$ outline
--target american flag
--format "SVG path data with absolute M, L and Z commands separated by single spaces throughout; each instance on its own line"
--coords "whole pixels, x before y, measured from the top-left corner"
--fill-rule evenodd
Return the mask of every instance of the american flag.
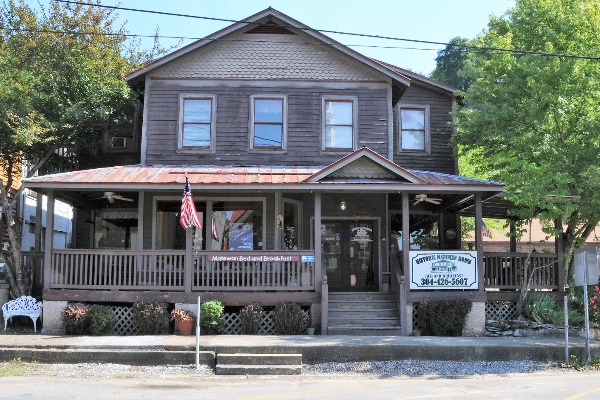
M 218 231 L 217 228 L 217 224 L 215 216 L 215 212 L 212 212 L 212 237 L 214 240 L 219 241 Z
M 482 227 L 481 225 L 482 236 L 483 236 L 487 237 L 492 238 L 492 234 L 491 232 L 483 220 L 482 221 Z
M 181 208 L 180 219 L 180 223 L 184 230 L 187 230 L 189 227 L 194 226 L 198 228 L 202 228 L 202 224 L 198 217 L 194 202 L 191 194 L 190 185 L 186 175 L 186 180 L 182 202 Z

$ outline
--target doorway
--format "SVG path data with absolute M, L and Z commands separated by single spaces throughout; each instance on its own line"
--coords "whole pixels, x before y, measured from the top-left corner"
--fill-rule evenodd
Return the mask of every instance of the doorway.
M 323 220 L 321 228 L 322 254 L 322 266 L 326 271 L 330 292 L 371 292 L 379 290 L 379 273 L 377 263 L 376 247 L 373 243 L 375 224 L 373 220 Z

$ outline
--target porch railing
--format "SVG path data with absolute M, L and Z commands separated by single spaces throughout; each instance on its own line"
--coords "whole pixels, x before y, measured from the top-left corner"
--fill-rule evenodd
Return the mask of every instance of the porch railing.
M 184 250 L 147 250 L 139 251 L 117 250 L 88 250 L 52 249 L 49 283 L 49 289 L 135 290 L 184 291 L 188 286 L 194 291 L 208 290 L 219 291 L 279 290 L 298 291 L 314 291 L 314 262 L 302 262 L 302 256 L 315 254 L 311 251 L 284 252 L 296 261 L 276 261 L 283 252 L 252 252 L 236 253 L 237 257 L 243 261 L 209 261 L 209 254 L 214 256 L 217 252 L 194 252 L 190 265 L 192 282 L 186 285 L 186 262 Z M 225 256 L 231 253 L 221 252 Z
M 538 253 L 534 253 L 530 254 L 529 262 L 527 262 L 528 253 L 508 253 L 504 252 L 490 253 L 486 252 L 483 257 L 484 269 L 484 285 L 486 289 L 496 289 L 500 290 L 519 289 L 522 287 L 526 276 L 530 279 L 533 275 L 531 288 L 536 289 L 549 289 L 554 290 L 558 289 L 558 277 L 559 271 L 558 258 L 556 254 Z

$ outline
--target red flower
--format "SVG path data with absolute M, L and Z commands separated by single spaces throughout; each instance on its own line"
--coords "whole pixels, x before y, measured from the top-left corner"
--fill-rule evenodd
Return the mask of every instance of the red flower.
M 595 287 L 596 292 L 597 291 L 600 292 L 600 288 L 597 284 Z
M 595 305 L 594 304 L 593 309 L 597 309 L 598 307 L 599 306 Z
M 591 300 L 590 303 L 593 304 L 595 303 L 595 300 Z
M 598 299 L 598 296 L 596 295 L 592 298 L 594 299 Z

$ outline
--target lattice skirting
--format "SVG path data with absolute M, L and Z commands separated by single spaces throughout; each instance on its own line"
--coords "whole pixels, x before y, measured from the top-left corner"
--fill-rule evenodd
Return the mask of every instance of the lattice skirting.
M 486 320 L 504 321 L 516 318 L 516 309 L 517 301 L 491 301 L 486 303 L 485 308 L 485 312 Z
M 120 336 L 135 335 L 139 334 L 139 328 L 133 324 L 133 308 L 126 306 L 104 306 L 112 312 L 117 321 L 113 327 L 111 334 Z M 236 335 L 242 334 L 242 326 L 239 313 L 225 313 L 223 316 L 224 328 L 225 334 Z M 275 335 L 274 323 L 272 317 L 274 311 L 265 311 L 261 321 L 258 334 L 263 335 Z M 310 310 L 302 310 L 304 320 L 310 325 Z

